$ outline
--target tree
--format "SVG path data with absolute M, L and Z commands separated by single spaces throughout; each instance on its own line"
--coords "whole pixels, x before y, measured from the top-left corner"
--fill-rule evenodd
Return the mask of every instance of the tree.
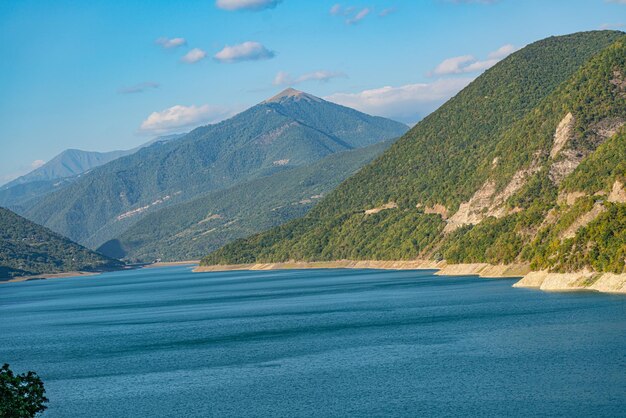
M 43 382 L 35 372 L 29 371 L 24 374 L 17 375 L 10 369 L 8 364 L 4 364 L 0 370 L 0 418 L 22 418 L 33 417 L 45 410 L 48 400 L 45 396 L 45 391 Z

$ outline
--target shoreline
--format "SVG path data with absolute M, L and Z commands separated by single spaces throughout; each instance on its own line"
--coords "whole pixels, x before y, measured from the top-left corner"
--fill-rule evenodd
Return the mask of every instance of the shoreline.
M 493 265 L 485 263 L 455 264 L 448 264 L 444 261 L 421 260 L 338 260 L 336 261 L 296 262 L 295 261 L 278 263 L 260 263 L 225 265 L 201 266 L 195 267 L 194 272 L 230 271 L 243 270 L 270 270 L 293 269 L 374 269 L 407 270 L 437 270 L 435 274 L 443 276 L 468 275 L 475 275 L 486 278 L 513 278 L 522 277 L 531 271 L 527 264 Z
M 145 269 L 186 265 L 195 265 L 199 264 L 200 260 L 185 260 L 187 261 L 163 262 L 141 265 L 128 265 L 117 270 L 112 270 L 91 272 L 87 271 L 75 271 L 58 273 L 42 274 L 16 277 L 5 280 L 0 280 L 0 284 L 7 283 L 11 283 L 62 278 L 67 278 L 93 276 L 108 272 L 129 270 L 138 269 Z
M 6 280 L 0 280 L 0 284 L 5 283 L 11 283 L 31 281 L 38 280 L 43 280 L 59 278 L 83 277 L 88 276 L 92 276 L 102 274 L 99 272 L 71 271 L 73 272 L 68 272 L 47 274 L 43 274 L 27 276 L 22 276 L 16 277 Z
M 199 265 L 200 261 L 201 260 L 186 260 L 182 261 L 162 262 L 157 262 L 141 266 L 140 268 L 145 269 L 165 267 L 169 267 L 185 265 Z
M 591 291 L 616 294 L 626 294 L 626 273 L 621 274 L 592 272 L 587 270 L 573 273 L 552 273 L 545 271 L 531 271 L 530 266 L 526 264 L 493 265 L 486 263 L 449 264 L 445 261 L 421 260 L 399 260 L 395 261 L 373 260 L 338 260 L 336 261 L 304 262 L 260 263 L 204 266 L 197 266 L 192 272 L 212 272 L 250 270 L 250 271 L 292 269 L 381 269 L 404 270 L 436 270 L 435 275 L 444 276 L 475 275 L 482 278 L 520 278 L 512 287 L 534 289 L 553 292 L 576 291 Z

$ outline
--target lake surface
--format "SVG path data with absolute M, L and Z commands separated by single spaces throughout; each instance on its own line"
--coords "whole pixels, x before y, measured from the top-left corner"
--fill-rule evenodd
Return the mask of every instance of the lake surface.
M 318 270 L 206 273 L 191 273 L 189 266 L 110 273 L 97 276 L 0 285 L 0 362 L 9 362 L 15 371 L 36 370 L 44 380 L 50 402 L 46 417 L 181 416 L 591 416 L 626 416 L 626 297 L 587 293 L 553 293 L 511 288 L 515 280 L 433 276 L 429 271 Z

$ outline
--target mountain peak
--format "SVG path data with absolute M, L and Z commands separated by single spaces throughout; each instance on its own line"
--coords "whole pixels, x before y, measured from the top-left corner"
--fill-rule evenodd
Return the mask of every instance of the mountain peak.
M 278 94 L 264 101 L 263 103 L 279 103 L 289 99 L 298 101 L 301 100 L 321 102 L 321 99 L 317 97 L 290 87 L 284 90 Z

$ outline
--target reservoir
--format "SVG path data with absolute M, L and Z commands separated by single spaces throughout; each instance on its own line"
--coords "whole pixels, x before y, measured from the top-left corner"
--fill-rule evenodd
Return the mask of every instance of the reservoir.
M 434 276 L 434 271 L 352 270 L 297 270 L 191 273 L 191 267 L 181 266 L 107 273 L 97 276 L 0 284 L 0 363 L 9 363 L 15 372 L 34 370 L 43 378 L 50 401 L 45 417 L 184 416 L 477 416 L 626 416 L 626 296 L 592 293 L 551 293 L 510 287 L 516 280 Z

